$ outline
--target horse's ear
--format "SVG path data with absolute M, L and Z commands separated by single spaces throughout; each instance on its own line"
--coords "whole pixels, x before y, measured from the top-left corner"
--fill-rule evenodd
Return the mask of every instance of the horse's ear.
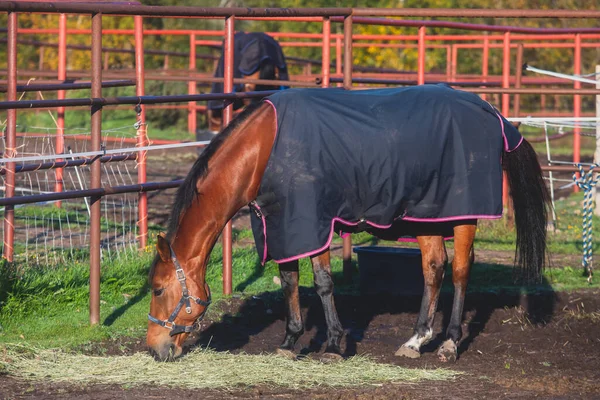
M 521 122 L 517 121 L 511 121 L 511 123 L 514 127 L 518 129 L 521 124 Z
M 170 247 L 168 242 L 166 238 L 163 233 L 159 233 L 157 237 L 157 245 L 156 245 L 158 253 L 163 262 L 168 262 L 170 259 Z

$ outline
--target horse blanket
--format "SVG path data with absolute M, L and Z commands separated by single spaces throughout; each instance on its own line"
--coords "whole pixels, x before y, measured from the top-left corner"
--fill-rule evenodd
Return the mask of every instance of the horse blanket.
M 415 87 L 349 91 L 341 89 L 290 89 L 271 95 L 265 100 L 273 106 L 277 115 L 277 134 L 256 201 L 251 203 L 251 221 L 257 249 L 264 264 L 269 258 L 281 263 L 316 254 L 328 248 L 334 232 L 352 232 L 366 230 L 388 239 L 414 235 L 415 226 L 450 223 L 463 220 L 500 218 L 502 214 L 502 152 L 514 150 L 522 141 L 521 134 L 495 108 L 476 95 L 453 89 L 445 85 L 423 85 Z
M 264 61 L 268 60 L 276 66 L 279 70 L 279 80 L 288 80 L 289 78 L 284 54 L 278 42 L 267 34 L 260 32 L 244 33 L 246 32 L 237 32 L 234 36 L 234 78 L 242 78 L 245 74 L 247 76 L 256 72 Z M 224 75 L 224 54 L 222 54 L 219 60 L 214 76 L 222 78 Z M 223 108 L 223 100 L 210 100 L 207 105 L 210 110 L 219 110 Z M 223 82 L 216 82 L 212 84 L 211 93 L 223 93 Z M 243 84 L 237 84 L 233 86 L 235 92 L 239 92 L 243 91 Z M 239 106 L 244 105 L 240 100 Z

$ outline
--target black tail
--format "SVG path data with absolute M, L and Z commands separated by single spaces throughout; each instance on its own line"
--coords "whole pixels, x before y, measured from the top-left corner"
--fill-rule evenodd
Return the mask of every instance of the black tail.
M 534 150 L 527 141 L 523 140 L 519 147 L 511 152 L 505 152 L 503 156 L 503 167 L 507 174 L 514 207 L 516 227 L 517 232 L 515 262 L 520 267 L 520 278 L 527 283 L 540 282 L 546 259 L 546 239 L 547 219 L 550 200 L 550 196 L 542 176 L 542 172 Z

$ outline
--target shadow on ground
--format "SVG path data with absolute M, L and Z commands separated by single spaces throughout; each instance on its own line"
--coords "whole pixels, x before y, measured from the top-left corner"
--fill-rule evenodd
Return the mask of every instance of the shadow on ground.
M 528 324 L 545 324 L 550 322 L 554 313 L 557 297 L 549 283 L 545 281 L 534 287 L 523 287 L 511 284 L 512 268 L 495 264 L 482 264 L 474 266 L 470 290 L 466 296 L 464 314 L 468 316 L 462 340 L 459 346 L 459 354 L 465 352 L 484 329 L 495 311 L 517 307 Z M 242 300 L 235 314 L 224 314 L 221 319 L 206 326 L 188 341 L 190 348 L 207 346 L 219 351 L 273 352 L 283 338 L 285 326 L 285 310 L 282 292 L 278 291 L 265 293 Z M 381 325 L 400 323 L 401 327 L 387 326 L 402 333 L 415 324 L 420 307 L 421 295 L 401 295 L 385 293 L 370 295 L 361 294 L 358 285 L 346 286 L 340 284 L 335 296 L 335 302 L 345 333 L 343 344 L 344 356 L 348 357 L 359 353 L 359 345 L 368 333 L 381 328 L 372 326 L 374 319 Z M 313 288 L 300 287 L 300 295 L 306 333 L 296 349 L 299 354 L 307 355 L 324 350 L 327 332 L 321 303 Z M 425 353 L 434 351 L 444 341 L 444 331 L 449 322 L 453 298 L 453 291 L 450 274 L 448 272 L 438 306 L 437 325 L 434 340 L 422 349 Z M 399 334 L 397 338 L 398 347 L 409 338 Z M 335 281 L 341 283 L 342 277 L 340 272 L 333 277 Z M 249 279 L 257 279 L 253 274 Z

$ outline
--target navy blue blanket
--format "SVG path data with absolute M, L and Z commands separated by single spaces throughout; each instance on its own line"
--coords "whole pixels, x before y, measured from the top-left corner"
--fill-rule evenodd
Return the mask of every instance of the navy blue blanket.
M 522 138 L 518 131 L 489 104 L 473 94 L 453 89 L 444 85 L 424 85 L 404 88 L 348 91 L 340 89 L 289 89 L 266 98 L 276 110 L 278 127 L 273 149 L 261 185 L 252 216 L 252 226 L 258 252 L 263 261 L 271 258 L 278 262 L 285 262 L 321 252 L 329 246 L 334 231 L 354 232 L 358 230 L 369 230 L 388 239 L 415 234 L 415 228 L 424 222 L 447 223 L 455 221 L 485 218 L 499 218 L 502 214 L 502 150 L 511 151 L 521 143 Z

